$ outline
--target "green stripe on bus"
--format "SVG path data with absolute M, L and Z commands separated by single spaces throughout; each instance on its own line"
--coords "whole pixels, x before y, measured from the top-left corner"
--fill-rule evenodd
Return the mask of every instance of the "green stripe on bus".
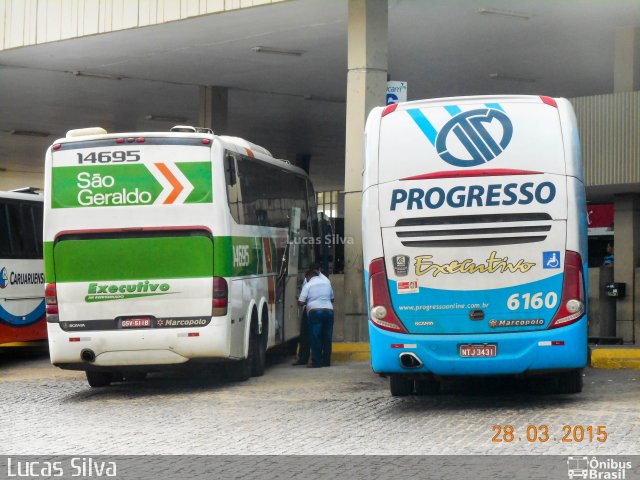
M 218 236 L 213 238 L 214 250 L 214 276 L 225 277 L 229 277 L 233 276 L 233 260 L 232 237 L 228 236 Z
M 212 174 L 210 162 L 182 162 L 175 164 L 178 168 L 192 184 L 194 188 L 190 195 L 186 198 L 185 203 L 212 203 Z
M 43 247 L 44 268 L 45 278 L 45 283 L 53 283 L 56 281 L 55 276 L 54 259 L 53 254 L 54 242 L 44 242 Z
M 53 242 L 46 242 L 44 258 L 45 266 L 45 278 L 47 282 L 72 282 L 102 280 L 126 280 L 160 278 L 188 278 L 214 276 L 235 277 L 264 274 L 264 246 L 262 237 L 242 237 L 218 236 L 213 238 L 213 249 L 210 240 L 206 237 L 172 237 L 109 239 L 65 240 L 55 244 L 55 253 Z M 277 260 L 274 238 L 269 238 L 272 248 L 271 273 L 275 272 Z
M 134 238 L 112 239 L 67 240 L 55 244 L 54 253 L 56 282 L 77 282 L 119 280 L 129 280 L 213 277 L 213 250 L 210 238 L 202 236 L 187 237 Z
M 171 172 L 167 164 L 156 164 L 163 168 L 155 171 L 159 167 L 148 164 L 109 164 L 107 165 L 90 165 L 66 167 L 57 167 L 52 169 L 52 208 L 72 208 L 118 206 L 139 206 L 152 205 L 164 191 L 170 198 L 174 191 L 174 185 L 169 185 L 164 189 L 155 176 L 169 175 L 172 181 L 185 188 L 189 187 Z M 212 171 L 210 162 L 176 162 L 175 164 L 180 171 L 193 186 L 193 190 L 184 203 L 212 203 Z M 154 169 L 155 175 L 149 169 Z M 167 184 L 171 183 L 167 177 Z

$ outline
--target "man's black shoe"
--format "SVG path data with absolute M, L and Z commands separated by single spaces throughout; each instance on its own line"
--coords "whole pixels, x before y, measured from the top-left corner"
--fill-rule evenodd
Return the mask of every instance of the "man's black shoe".
M 294 362 L 293 361 L 292 366 L 300 366 L 308 364 L 306 363 L 308 362 L 303 362 L 299 360 L 298 360 Z

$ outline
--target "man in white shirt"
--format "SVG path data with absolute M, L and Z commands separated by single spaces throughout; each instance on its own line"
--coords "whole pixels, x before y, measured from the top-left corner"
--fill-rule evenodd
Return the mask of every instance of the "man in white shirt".
M 307 314 L 307 309 L 303 307 L 302 311 L 300 325 L 300 334 L 298 342 L 298 352 L 296 360 L 292 364 L 293 366 L 308 365 L 310 357 L 310 339 L 309 324 Z M 321 266 L 317 263 L 312 263 L 307 270 L 312 270 L 317 272 L 319 277 L 327 282 L 330 282 L 328 278 L 321 272 Z M 306 274 L 302 286 L 303 287 L 307 282 Z
M 330 365 L 333 326 L 334 320 L 333 303 L 334 297 L 330 281 L 323 274 L 322 278 L 317 270 L 309 270 L 306 275 L 306 282 L 303 287 L 297 304 L 306 306 L 311 342 L 311 363 L 310 367 L 317 368 Z

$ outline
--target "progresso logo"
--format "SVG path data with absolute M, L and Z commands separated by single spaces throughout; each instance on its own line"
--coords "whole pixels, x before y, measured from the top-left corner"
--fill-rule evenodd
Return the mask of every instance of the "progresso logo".
M 453 116 L 438 132 L 420 109 L 412 109 L 407 111 L 421 130 L 435 147 L 439 156 L 446 162 L 457 167 L 474 167 L 493 160 L 504 151 L 511 141 L 513 133 L 513 124 L 499 104 L 491 104 L 484 108 L 463 112 L 456 106 L 448 106 L 444 108 Z

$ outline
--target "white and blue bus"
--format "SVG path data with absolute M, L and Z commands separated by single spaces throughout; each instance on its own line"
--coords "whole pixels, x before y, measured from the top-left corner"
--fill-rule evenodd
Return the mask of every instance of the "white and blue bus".
M 373 371 L 388 375 L 393 396 L 437 392 L 442 379 L 455 376 L 522 375 L 562 393 L 576 393 L 582 390 L 582 370 L 587 360 L 586 280 L 587 240 L 586 206 L 576 119 L 568 100 L 535 96 L 482 96 L 417 101 L 373 109 L 367 121 L 363 186 L 363 228 L 365 273 L 369 310 L 369 328 Z
M 8 192 L 0 192 L 0 350 L 15 347 L 26 347 L 46 345 L 47 333 L 45 314 L 43 258 L 42 238 L 43 226 L 43 197 L 36 194 L 34 190 L 29 188 Z

